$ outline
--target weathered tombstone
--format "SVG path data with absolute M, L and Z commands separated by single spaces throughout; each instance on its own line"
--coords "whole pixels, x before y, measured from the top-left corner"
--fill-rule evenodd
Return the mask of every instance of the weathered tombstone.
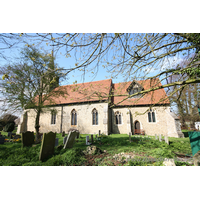
M 160 133 L 159 135 L 159 141 L 161 142 L 162 141 L 162 137 Z
M 55 147 L 58 146 L 59 138 L 56 138 L 55 141 Z
M 63 143 L 65 146 L 65 144 L 67 140 L 67 136 L 63 138 Z
M 80 135 L 79 131 L 77 131 L 77 135 L 76 138 L 78 139 Z
M 43 138 L 40 151 L 39 160 L 43 161 L 46 158 L 54 153 L 55 141 L 56 137 L 56 133 L 50 132 L 49 133 L 45 133 L 43 134 Z
M 27 132 L 22 133 L 22 147 L 28 146 L 32 146 L 32 145 L 34 142 L 34 132 L 27 131 Z
M 70 132 L 69 133 L 69 134 L 67 138 L 67 140 L 64 146 L 64 149 L 68 148 L 72 148 L 74 144 L 75 140 L 75 139 L 77 136 L 78 132 L 76 131 L 72 131 Z
M 91 133 L 91 143 L 94 143 L 93 136 Z
M 131 137 L 132 133 L 130 131 L 129 133 L 129 141 L 131 144 Z
M 169 146 L 169 143 L 168 136 L 165 136 L 165 144 L 166 142 Z
M 13 132 L 8 132 L 8 133 L 7 137 L 11 137 L 12 133 Z
M 0 144 L 4 144 L 5 141 L 5 137 L 1 136 L 0 137 Z
M 86 145 L 90 145 L 89 140 L 89 136 L 86 136 Z
M 65 131 L 62 132 L 62 137 L 65 137 Z
M 98 135 L 99 137 L 101 134 L 101 130 L 99 130 Z
M 97 139 L 97 135 L 95 135 L 95 139 Z
M 157 134 L 155 134 L 155 140 L 159 139 L 157 138 Z

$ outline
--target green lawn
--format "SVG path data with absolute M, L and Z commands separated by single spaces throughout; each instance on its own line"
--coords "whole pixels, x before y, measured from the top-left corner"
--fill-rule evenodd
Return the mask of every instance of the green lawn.
M 101 158 L 97 155 L 93 157 L 97 161 L 94 165 L 112 165 L 114 161 L 111 158 L 116 154 L 124 152 L 125 153 L 130 153 L 134 152 L 139 157 L 146 157 L 161 158 L 159 157 L 168 158 L 174 158 L 177 154 L 192 155 L 189 138 L 169 138 L 170 145 L 168 145 L 164 142 L 160 142 L 152 136 L 147 138 L 143 136 L 132 137 L 132 143 L 129 142 L 129 136 L 126 134 L 114 134 L 101 138 L 101 140 L 96 140 L 94 135 L 94 145 L 102 150 L 106 150 L 106 156 Z M 86 139 L 86 134 L 81 134 L 79 139 L 77 139 L 72 149 L 55 148 L 55 151 L 53 156 L 43 162 L 39 161 L 39 155 L 41 144 L 38 144 L 33 147 L 29 147 L 21 148 L 21 142 L 7 142 L 0 146 L 0 166 L 10 166 L 19 166 L 23 165 L 27 166 L 34 165 L 32 166 L 39 165 L 49 166 L 62 165 L 86 165 L 87 161 L 85 156 L 83 155 L 82 150 L 86 150 L 87 147 L 85 143 Z M 155 163 L 135 163 L 127 162 L 122 165 L 155 165 Z M 61 134 L 57 134 L 57 138 L 59 138 L 59 145 L 63 145 L 63 139 Z M 3 132 L 1 134 L 7 136 L 7 133 Z M 162 165 L 159 162 L 158 165 Z

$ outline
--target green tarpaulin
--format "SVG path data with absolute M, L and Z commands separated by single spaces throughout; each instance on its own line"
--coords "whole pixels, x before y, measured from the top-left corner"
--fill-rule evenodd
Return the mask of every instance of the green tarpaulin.
M 199 150 L 200 152 L 200 132 L 198 131 L 189 131 L 188 134 L 190 139 L 190 143 L 192 151 L 193 157 Z

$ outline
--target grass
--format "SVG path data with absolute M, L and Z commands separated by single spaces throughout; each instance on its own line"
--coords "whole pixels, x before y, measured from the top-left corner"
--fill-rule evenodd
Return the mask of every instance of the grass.
M 123 152 L 126 153 L 134 152 L 138 157 L 146 157 L 150 156 L 154 158 L 171 158 L 176 157 L 176 154 L 192 155 L 189 138 L 169 138 L 170 145 L 168 145 L 164 142 L 160 142 L 152 136 L 146 137 L 142 136 L 132 137 L 132 143 L 129 142 L 129 136 L 126 134 L 114 134 L 101 138 L 101 140 L 96 140 L 94 135 L 94 145 L 101 149 L 107 151 L 108 156 L 104 158 L 95 158 L 95 165 L 110 165 L 110 166 L 114 165 L 114 161 L 111 159 L 107 159 L 113 157 L 113 155 Z M 85 143 L 87 134 L 80 134 L 80 138 L 76 140 L 73 148 L 71 149 L 55 148 L 54 155 L 47 159 L 43 162 L 39 161 L 39 155 L 41 144 L 37 144 L 33 147 L 21 148 L 21 142 L 17 143 L 7 142 L 0 146 L 0 165 L 9 166 L 23 166 L 21 165 L 30 166 L 54 166 L 65 165 L 69 166 L 78 165 L 85 165 L 86 159 L 81 150 L 86 150 L 87 147 Z M 153 166 L 162 165 L 162 162 L 157 162 L 129 161 L 124 165 L 135 166 Z M 63 138 L 61 134 L 57 134 L 57 138 L 59 138 L 59 145 L 63 145 Z M 185 165 L 185 163 L 177 162 L 177 165 Z M 1 134 L 7 137 L 7 133 L 3 132 Z

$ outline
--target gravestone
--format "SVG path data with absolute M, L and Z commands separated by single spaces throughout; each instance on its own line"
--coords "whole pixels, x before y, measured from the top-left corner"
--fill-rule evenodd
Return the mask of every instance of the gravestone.
M 67 140 L 67 136 L 63 138 L 63 143 L 65 146 L 65 144 Z
M 77 131 L 77 135 L 76 138 L 78 139 L 80 135 L 79 131 Z
M 8 133 L 7 137 L 11 137 L 12 133 L 13 132 L 8 132 Z
M 56 137 L 56 133 L 50 132 L 49 133 L 45 133 L 43 134 L 43 138 L 40 151 L 39 160 L 43 161 L 46 158 L 50 156 L 54 153 L 55 141 Z
M 168 136 L 165 136 L 165 144 L 166 142 L 169 146 L 169 143 Z
M 34 142 L 34 132 L 27 131 L 27 132 L 22 133 L 22 147 L 28 146 L 32 146 L 32 145 Z
M 161 142 L 162 141 L 162 137 L 160 133 L 159 135 L 159 141 Z
M 55 147 L 58 146 L 59 138 L 56 138 L 55 141 Z
M 0 137 L 0 144 L 4 144 L 5 141 L 5 137 L 1 136 Z
M 91 136 L 91 143 L 93 144 L 94 143 L 93 136 L 92 134 Z
M 155 134 L 155 140 L 159 139 L 157 138 L 157 134 Z
M 98 135 L 99 137 L 101 134 L 101 130 L 99 130 Z
M 62 137 L 65 137 L 65 131 L 62 132 Z
M 75 140 L 76 136 L 77 138 L 78 131 L 73 131 L 69 132 L 69 134 L 67 138 L 67 140 L 64 146 L 64 149 L 68 148 L 72 148 L 74 144 Z
M 86 145 L 90 145 L 89 140 L 89 136 L 86 136 Z
M 130 131 L 129 133 L 129 141 L 131 144 L 131 137 L 132 133 Z

